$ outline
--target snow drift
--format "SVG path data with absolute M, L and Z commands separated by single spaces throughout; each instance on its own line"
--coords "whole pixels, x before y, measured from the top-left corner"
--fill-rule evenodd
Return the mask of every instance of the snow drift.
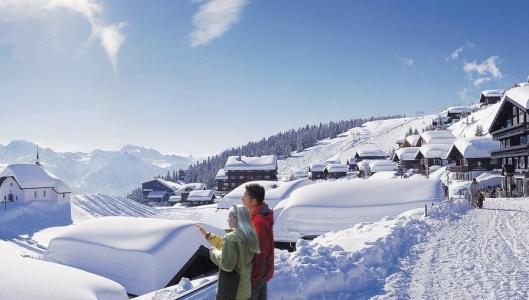
M 393 216 L 410 209 L 421 207 L 434 201 L 441 201 L 444 196 L 440 180 L 418 179 L 376 179 L 368 180 L 358 179 L 316 183 L 294 191 L 288 198 L 277 205 L 274 212 L 275 220 L 274 233 L 276 241 L 295 241 L 306 236 L 317 236 L 329 231 L 345 228 L 353 224 L 360 222 L 377 220 L 384 216 Z
M 70 267 L 35 259 L 27 258 L 3 253 L 0 257 L 0 264 L 2 272 L 0 295 L 0 299 L 43 299 L 66 300 L 76 299 L 81 300 L 85 299 L 90 300 L 96 299 L 103 300 L 111 300 L 128 299 L 125 289 L 119 284 L 109 279 Z
M 140 295 L 165 287 L 197 250 L 201 245 L 208 246 L 207 242 L 192 225 L 197 222 L 190 221 L 149 218 L 119 217 L 103 217 L 85 221 L 73 226 L 70 230 L 58 236 L 51 240 L 45 258 L 49 260 L 74 267 L 106 277 L 123 285 L 129 294 Z M 207 225 L 208 229 L 216 233 L 223 234 L 220 229 Z

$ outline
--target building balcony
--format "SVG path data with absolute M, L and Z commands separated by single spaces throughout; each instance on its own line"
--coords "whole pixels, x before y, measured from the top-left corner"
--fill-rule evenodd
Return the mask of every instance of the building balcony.
M 523 134 L 529 131 L 529 124 L 525 123 L 522 123 L 511 126 L 497 130 L 498 131 L 491 132 L 493 139 L 497 140 L 506 138 Z
M 450 172 L 469 172 L 470 170 L 469 171 L 469 166 L 450 166 L 449 168 Z
M 491 151 L 491 158 L 497 158 L 495 159 L 501 158 L 512 157 L 521 156 L 525 156 L 529 155 L 529 145 L 519 145 L 510 147 L 506 148 L 503 148 Z

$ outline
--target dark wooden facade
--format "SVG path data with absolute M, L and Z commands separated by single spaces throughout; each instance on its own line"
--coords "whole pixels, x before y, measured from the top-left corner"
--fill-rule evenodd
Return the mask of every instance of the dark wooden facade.
M 506 94 L 505 99 L 497 113 L 489 131 L 492 135 L 493 139 L 500 142 L 500 149 L 491 152 L 491 158 L 492 162 L 502 166 L 503 172 L 506 178 L 504 184 L 508 195 L 524 195 L 529 196 L 528 164 L 529 162 L 529 122 L 528 124 L 529 114 L 526 109 L 515 101 L 511 100 Z
M 465 158 L 461 152 L 456 147 L 452 147 L 452 149 L 449 154 L 448 159 L 453 163 L 449 168 L 450 172 L 455 173 L 456 179 L 459 180 L 471 180 L 476 177 L 481 173 L 495 169 L 497 165 L 491 163 L 491 158 L 487 157 L 479 158 Z
M 420 159 L 406 160 L 401 160 L 399 159 L 397 155 L 395 155 L 394 153 L 392 161 L 397 162 L 401 161 L 402 165 L 404 169 L 409 169 L 420 170 L 421 166 Z
M 150 191 L 164 191 L 168 194 L 167 198 L 175 195 L 174 190 L 163 184 L 158 181 L 158 180 L 155 179 L 153 180 L 142 183 L 142 189 L 144 198 L 145 196 L 146 198 Z
M 216 178 L 215 181 L 215 190 L 221 194 L 225 194 L 229 192 L 230 191 L 230 187 L 229 182 L 227 177 L 223 178 Z
M 344 172 L 329 172 L 326 170 L 324 171 L 325 175 L 325 178 L 330 179 L 336 179 L 344 177 L 348 173 Z
M 482 106 L 494 104 L 500 101 L 502 96 L 501 95 L 493 94 L 489 96 L 483 93 L 481 93 L 480 99 L 480 103 Z
M 277 169 L 274 170 L 227 170 L 226 173 L 228 184 L 228 190 L 230 191 L 243 184 L 250 181 L 260 180 L 271 181 L 277 181 Z

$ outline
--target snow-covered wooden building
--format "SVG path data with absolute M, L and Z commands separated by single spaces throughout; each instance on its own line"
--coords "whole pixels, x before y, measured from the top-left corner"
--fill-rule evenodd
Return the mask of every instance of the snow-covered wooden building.
M 325 172 L 325 164 L 321 164 L 317 163 L 315 164 L 311 164 L 309 167 L 309 175 L 310 179 L 316 180 L 320 179 L 324 179 L 326 175 Z
M 225 171 L 222 167 L 217 173 L 215 179 L 215 188 L 217 192 L 221 195 L 225 195 L 226 194 L 230 191 L 229 186 L 228 177 Z
M 450 145 L 454 143 L 456 139 L 456 138 L 450 131 L 442 130 L 438 130 L 434 131 L 426 131 L 420 134 L 420 135 L 415 145 L 416 147 L 420 147 L 424 145 L 433 144 L 445 144 Z
M 192 206 L 196 206 L 209 204 L 213 204 L 216 197 L 213 190 L 194 190 L 190 192 L 189 193 L 189 194 L 183 202 L 188 204 Z
M 395 151 L 393 155 L 392 159 L 395 163 L 401 161 L 404 168 L 409 169 L 419 170 L 420 166 L 420 160 L 415 158 L 420 148 L 418 147 L 404 147 L 406 148 L 401 148 Z
M 501 105 L 496 114 L 489 130 L 494 140 L 499 141 L 500 145 L 500 149 L 491 151 L 491 160 L 496 162 L 502 166 L 505 177 L 503 185 L 506 190 L 508 195 L 522 195 L 529 196 L 529 137 L 529 128 L 528 124 L 529 114 L 529 84 L 521 87 L 515 87 L 505 92 Z
M 370 149 L 360 149 L 359 151 L 358 149 L 354 157 L 355 158 L 357 163 L 363 160 L 370 160 L 385 159 L 389 157 L 388 153 L 384 152 L 380 150 Z
M 4 202 L 22 201 L 23 202 L 41 200 L 70 201 L 71 190 L 68 185 L 44 168 L 38 161 L 34 164 L 12 164 L 7 166 L 0 174 L 0 200 Z
M 455 163 L 449 166 L 450 172 L 454 173 L 457 180 L 471 180 L 485 172 L 497 168 L 496 161 L 491 164 L 491 151 L 499 149 L 499 142 L 493 140 L 489 137 L 472 137 L 474 138 L 462 139 L 456 141 L 449 151 L 448 158 Z
M 326 178 L 333 179 L 337 179 L 345 176 L 349 170 L 348 166 L 344 164 L 327 164 L 324 171 Z
M 451 142 L 450 144 L 427 144 L 420 147 L 415 157 L 420 163 L 420 172 L 425 175 L 427 175 L 432 171 L 440 167 L 448 164 L 448 153 L 452 146 Z
M 415 135 L 409 135 L 404 139 L 404 143 L 403 143 L 401 148 L 412 147 L 416 147 L 417 145 L 417 143 L 420 137 L 420 135 L 416 134 L 418 135 L 413 134 Z
M 505 91 L 506 90 L 500 89 L 496 90 L 485 90 L 481 92 L 480 97 L 480 102 L 481 106 L 484 106 L 494 104 L 500 101 Z
M 242 156 L 229 156 L 224 167 L 225 173 L 228 176 L 229 192 L 240 185 L 250 181 L 259 180 L 268 180 L 273 181 L 277 180 L 277 155 L 267 155 L 263 156 L 254 157 Z

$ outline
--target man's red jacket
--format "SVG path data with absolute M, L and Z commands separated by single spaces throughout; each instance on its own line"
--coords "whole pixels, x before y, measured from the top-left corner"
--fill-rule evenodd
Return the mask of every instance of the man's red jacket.
M 251 215 L 253 224 L 257 233 L 259 240 L 261 252 L 254 257 L 253 263 L 251 280 L 253 285 L 261 279 L 268 281 L 272 278 L 274 270 L 274 249 L 273 226 L 273 211 L 269 209 L 266 203 L 263 203 L 254 209 Z

